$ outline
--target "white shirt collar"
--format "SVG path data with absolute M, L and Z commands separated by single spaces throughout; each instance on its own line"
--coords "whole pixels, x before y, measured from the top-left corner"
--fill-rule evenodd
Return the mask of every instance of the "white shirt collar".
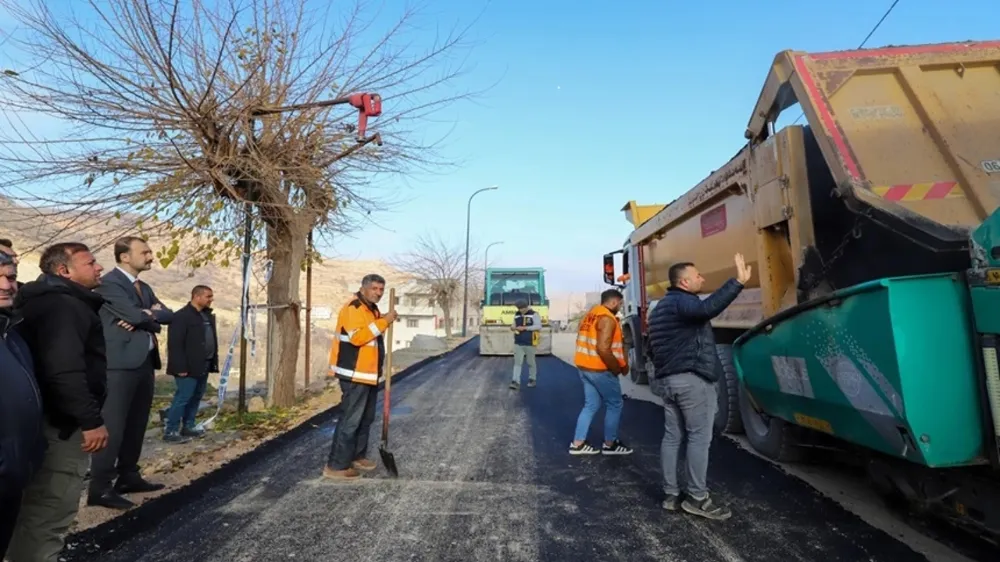
M 137 278 L 132 275 L 128 272 L 123 269 L 123 268 L 116 266 L 116 269 L 125 275 L 132 284 L 136 284 Z

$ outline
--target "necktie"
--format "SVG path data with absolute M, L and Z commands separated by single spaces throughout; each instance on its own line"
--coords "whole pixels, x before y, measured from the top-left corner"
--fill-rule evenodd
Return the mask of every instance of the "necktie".
M 143 306 L 145 306 L 141 289 L 141 285 L 138 279 L 133 284 L 136 291 Z M 156 336 L 153 332 L 149 332 L 152 342 L 153 348 L 156 349 L 158 345 L 158 341 Z

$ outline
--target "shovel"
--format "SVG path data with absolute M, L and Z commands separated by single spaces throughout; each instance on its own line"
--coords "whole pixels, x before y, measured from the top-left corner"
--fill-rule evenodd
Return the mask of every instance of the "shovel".
M 393 323 L 390 323 L 385 334 L 385 354 L 384 369 L 385 375 L 383 405 L 383 418 L 379 453 L 383 464 L 393 478 L 398 477 L 398 470 L 394 455 L 388 448 L 388 436 L 390 419 L 391 401 L 392 357 L 392 343 Z M 389 291 L 389 312 L 394 312 L 395 291 L 393 287 Z

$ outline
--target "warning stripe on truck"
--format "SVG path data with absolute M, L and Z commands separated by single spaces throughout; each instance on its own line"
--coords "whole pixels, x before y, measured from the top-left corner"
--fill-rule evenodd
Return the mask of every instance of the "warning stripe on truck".
M 888 186 L 873 186 L 872 191 L 884 199 L 891 201 L 914 201 L 940 199 L 963 197 L 963 193 L 957 182 L 935 182 L 908 184 L 900 184 Z

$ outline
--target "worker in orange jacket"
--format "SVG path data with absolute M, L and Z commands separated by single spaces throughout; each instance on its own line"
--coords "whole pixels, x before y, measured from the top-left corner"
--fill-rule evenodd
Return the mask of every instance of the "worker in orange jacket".
M 376 462 L 366 458 L 370 428 L 374 420 L 379 383 L 382 379 L 385 352 L 384 333 L 397 316 L 394 310 L 383 317 L 377 305 L 385 292 L 385 279 L 378 274 L 369 274 L 363 278 L 360 290 L 340 309 L 335 328 L 336 339 L 332 342 L 329 360 L 329 376 L 338 378 L 342 392 L 340 418 L 335 431 L 327 463 L 323 471 L 323 477 L 339 480 L 360 478 L 360 471 L 374 470 Z
M 584 388 L 584 405 L 578 416 L 574 437 L 569 448 L 570 455 L 628 455 L 634 452 L 618 438 L 618 428 L 623 405 L 623 399 L 619 377 L 628 374 L 629 368 L 624 352 L 623 334 L 616 316 L 623 301 L 623 294 L 615 289 L 608 289 L 601 294 L 601 303 L 591 308 L 580 323 L 574 361 Z M 603 403 L 606 409 L 604 420 L 604 445 L 599 449 L 589 444 L 587 438 L 591 421 Z

